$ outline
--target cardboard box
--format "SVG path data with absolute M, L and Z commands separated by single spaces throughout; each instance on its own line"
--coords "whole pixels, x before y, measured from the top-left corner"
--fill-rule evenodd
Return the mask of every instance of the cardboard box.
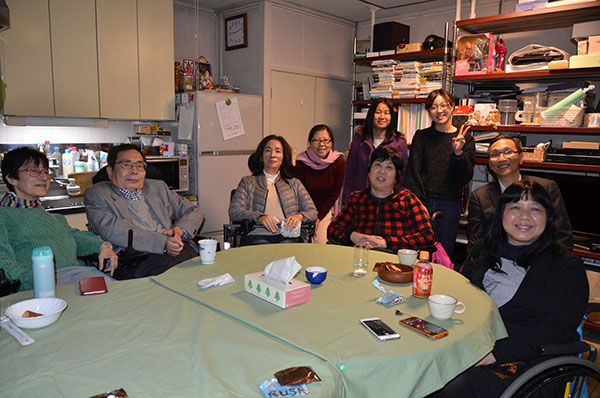
M 589 68 L 600 67 L 600 54 L 589 54 L 587 55 L 577 55 L 571 56 L 569 61 L 570 65 L 570 69 Z
M 599 150 L 600 148 L 600 143 L 596 142 L 578 141 L 567 141 L 562 143 L 562 147 L 563 149 L 567 148 L 574 149 L 586 149 Z
M 457 60 L 455 66 L 455 76 L 488 74 L 492 72 L 494 68 L 494 36 L 490 33 L 460 36 L 457 42 Z
M 134 132 L 134 133 L 147 135 L 151 134 L 151 125 L 137 124 L 133 126 Z
M 588 49 L 587 54 L 600 54 L 600 35 L 595 35 L 597 36 L 590 36 L 588 39 Z
M 310 301 L 311 286 L 308 284 L 293 278 L 287 286 L 273 280 L 264 276 L 264 271 L 261 271 L 244 275 L 244 290 L 262 299 L 285 309 L 297 305 Z
M 416 52 L 424 50 L 423 49 L 423 43 L 411 43 L 407 44 L 403 47 L 400 46 L 402 45 L 398 45 L 396 49 L 396 53 Z

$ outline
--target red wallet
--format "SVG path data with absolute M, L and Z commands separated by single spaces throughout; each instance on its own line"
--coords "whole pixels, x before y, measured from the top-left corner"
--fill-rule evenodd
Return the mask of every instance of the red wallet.
M 90 295 L 106 293 L 108 291 L 106 283 L 104 277 L 100 276 L 95 277 L 80 278 L 79 282 L 79 287 L 82 295 Z

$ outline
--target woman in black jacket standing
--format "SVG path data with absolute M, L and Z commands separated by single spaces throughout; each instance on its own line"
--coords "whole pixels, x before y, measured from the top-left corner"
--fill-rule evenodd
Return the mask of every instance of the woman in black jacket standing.
M 461 272 L 474 284 L 485 290 L 496 303 L 508 333 L 508 337 L 497 341 L 493 350 L 474 366 L 461 374 L 433 396 L 490 397 L 500 395 L 516 377 L 529 367 L 540 362 L 539 347 L 572 342 L 580 339 L 576 331 L 586 310 L 589 291 L 585 268 L 580 258 L 552 239 L 553 206 L 549 195 L 539 183 L 522 179 L 508 187 L 502 195 L 493 217 L 492 227 L 484 239 L 471 250 Z M 559 390 L 562 386 L 555 385 L 550 388 Z M 546 396 L 554 396 L 552 392 L 545 392 Z

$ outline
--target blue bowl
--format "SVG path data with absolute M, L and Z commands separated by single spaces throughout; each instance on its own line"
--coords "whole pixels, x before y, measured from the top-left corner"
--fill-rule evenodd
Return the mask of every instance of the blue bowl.
M 313 266 L 315 267 L 308 267 L 305 272 L 306 272 L 306 276 L 308 281 L 313 284 L 317 285 L 322 283 L 326 278 L 327 274 L 327 269 L 323 267 Z

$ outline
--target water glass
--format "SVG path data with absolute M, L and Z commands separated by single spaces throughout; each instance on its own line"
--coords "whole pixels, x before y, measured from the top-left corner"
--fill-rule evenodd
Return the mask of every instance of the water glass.
M 365 276 L 367 271 L 368 263 L 369 251 L 368 247 L 361 245 L 354 245 L 353 268 L 353 274 L 358 277 Z

